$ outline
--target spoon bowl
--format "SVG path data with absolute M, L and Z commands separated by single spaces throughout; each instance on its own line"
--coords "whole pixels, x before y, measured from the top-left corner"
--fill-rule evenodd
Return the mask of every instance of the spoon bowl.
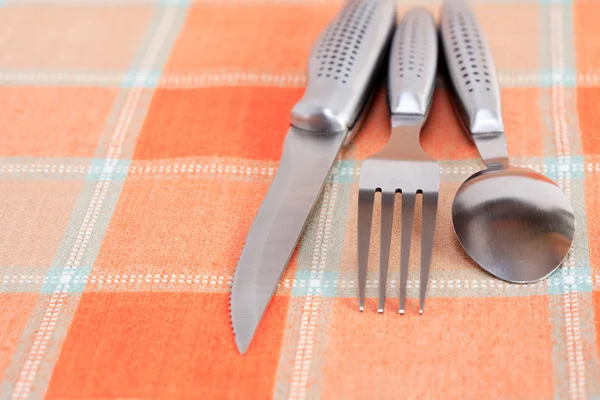
M 442 45 L 458 112 L 462 123 L 468 130 L 486 168 L 468 178 L 459 189 L 452 204 L 452 218 L 455 232 L 461 244 L 471 258 L 492 275 L 509 282 L 528 283 L 544 279 L 560 266 L 572 245 L 575 228 L 575 216 L 568 198 L 552 180 L 534 171 L 510 165 L 501 108 L 500 90 L 489 46 L 471 8 L 464 0 L 449 0 L 444 3 L 440 19 Z M 524 138 L 530 132 L 521 132 Z
M 543 175 L 529 169 L 510 166 L 497 168 L 488 168 L 472 175 L 459 188 L 452 205 L 452 218 L 455 232 L 461 244 L 470 257 L 491 274 L 506 281 L 518 283 L 528 283 L 537 281 L 548 276 L 560 265 L 567 255 L 572 243 L 575 229 L 573 208 L 565 195 L 555 183 Z

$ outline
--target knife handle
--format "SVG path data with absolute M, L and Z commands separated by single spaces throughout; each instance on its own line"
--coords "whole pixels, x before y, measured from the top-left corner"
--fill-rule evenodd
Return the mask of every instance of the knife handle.
M 320 135 L 325 135 L 337 132 L 351 130 L 357 121 L 375 86 L 379 70 L 386 56 L 395 23 L 395 0 L 349 0 L 335 18 L 319 36 L 311 51 L 308 66 L 307 86 L 303 96 L 292 109 L 291 123 L 294 127 Z
M 504 132 L 501 108 L 500 91 L 492 56 L 488 44 L 472 10 L 466 2 L 461 0 L 448 0 L 443 6 L 440 19 L 441 38 L 449 74 L 455 91 L 459 101 L 457 105 L 462 121 L 473 136 Z
M 396 29 L 391 47 L 388 72 L 388 98 L 391 115 L 419 115 L 426 116 L 429 110 L 434 89 L 435 78 L 437 67 L 438 44 L 436 24 L 430 12 L 424 8 L 418 7 L 411 10 L 403 17 Z

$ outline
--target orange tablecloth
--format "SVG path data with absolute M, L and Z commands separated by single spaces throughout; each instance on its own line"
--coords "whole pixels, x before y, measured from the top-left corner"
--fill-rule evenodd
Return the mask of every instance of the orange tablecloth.
M 305 64 L 312 42 L 340 7 L 340 1 L 282 0 L 278 1 L 88 0 L 3 0 L 0 11 L 0 398 L 103 399 L 131 398 L 332 399 L 372 398 L 501 399 L 600 398 L 599 338 L 600 222 L 600 112 L 600 1 L 473 0 L 473 5 L 491 44 L 500 79 L 510 156 L 516 164 L 529 166 L 558 181 L 570 197 L 577 214 L 577 238 L 567 263 L 547 280 L 533 285 L 510 285 L 494 279 L 469 261 L 455 238 L 450 221 L 450 202 L 460 182 L 482 166 L 475 150 L 459 126 L 442 83 L 437 91 L 429 122 L 422 138 L 425 149 L 441 161 L 443 184 L 426 314 L 417 316 L 416 270 L 410 272 L 408 315 L 396 314 L 397 267 L 390 274 L 388 312 L 375 314 L 375 285 L 370 285 L 368 310 L 358 313 L 356 297 L 356 209 L 357 175 L 361 160 L 380 148 L 390 135 L 385 92 L 381 91 L 357 140 L 342 152 L 278 291 L 246 357 L 235 351 L 228 310 L 230 281 L 250 225 L 276 169 L 292 106 L 301 96 L 305 82 Z M 419 2 L 438 14 L 438 1 Z M 412 3 L 398 1 L 399 16 Z M 311 273 L 318 269 L 325 271 L 316 281 Z

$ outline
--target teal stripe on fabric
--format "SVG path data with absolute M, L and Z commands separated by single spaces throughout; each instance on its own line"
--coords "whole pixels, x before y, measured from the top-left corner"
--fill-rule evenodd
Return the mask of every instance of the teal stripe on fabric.
M 123 77 L 123 81 L 121 83 L 121 87 L 124 88 L 142 87 L 147 88 L 156 88 L 159 84 L 161 73 L 156 71 L 151 71 L 147 73 L 140 74 L 139 72 L 134 71 L 130 71 Z
M 572 88 L 577 86 L 577 72 L 573 69 L 569 70 L 553 71 L 550 66 L 549 70 L 543 70 L 539 73 L 538 77 L 539 81 L 539 85 L 535 85 L 535 87 L 548 88 L 555 86 L 570 87 Z
M 575 290 L 579 293 L 591 293 L 593 288 L 593 282 L 590 278 L 591 268 L 588 266 L 570 268 L 568 271 L 560 268 L 548 278 L 550 284 L 548 291 L 550 295 L 560 295 L 570 290 Z
M 217 72 L 199 71 L 197 73 L 161 75 L 160 70 L 137 71 L 133 69 L 110 71 L 83 70 L 29 70 L 25 69 L 13 70 L 0 68 L 0 87 L 5 86 L 10 87 L 32 85 L 43 87 L 79 87 L 118 88 L 141 87 L 151 89 L 161 85 L 180 85 L 184 89 L 193 89 L 197 87 L 213 87 L 227 85 L 255 85 L 249 82 L 232 83 L 223 81 L 223 76 L 229 74 L 233 76 L 246 74 L 250 75 L 258 73 L 254 71 L 242 71 L 238 70 Z M 523 87 L 548 88 L 555 86 L 574 88 L 578 86 L 595 87 L 600 86 L 600 73 L 594 72 L 579 74 L 572 70 L 566 70 L 562 72 L 552 71 L 550 67 L 544 67 L 540 73 L 532 73 L 528 71 L 499 70 L 499 83 L 502 88 L 519 88 Z M 296 82 L 282 83 L 282 86 L 263 82 L 256 85 L 281 88 L 300 87 L 304 85 Z M 291 71 L 292 75 L 300 76 L 304 74 L 302 70 Z M 221 78 L 211 83 L 211 74 Z
M 335 180 L 342 184 L 347 183 L 353 182 L 357 180 L 356 172 L 356 162 L 352 160 L 344 160 L 336 162 L 336 163 L 332 171 L 330 178 Z
M 338 276 L 337 272 L 329 271 L 323 273 L 321 277 L 311 277 L 311 273 L 308 271 L 298 271 L 295 276 L 295 283 L 292 289 L 292 296 L 299 297 L 306 296 L 317 291 L 324 297 L 336 297 Z
M 571 5 L 573 1 L 569 0 L 540 0 L 538 1 L 542 4 L 550 5 L 555 4 L 560 4 Z
M 100 159 L 93 159 L 90 166 L 90 170 L 86 177 L 86 180 L 91 181 L 97 181 L 103 179 L 110 179 L 111 181 L 115 181 L 123 180 L 127 177 L 128 171 L 131 161 L 127 160 L 116 160 L 113 162 L 106 162 L 106 160 Z
M 545 175 L 549 178 L 556 182 L 560 178 L 580 181 L 584 179 L 585 164 L 583 156 L 568 156 L 564 157 L 544 157 L 544 164 L 547 168 Z
M 64 293 L 79 293 L 83 292 L 86 282 L 85 277 L 88 276 L 93 267 L 89 266 L 79 266 L 77 269 L 77 275 L 64 274 L 64 268 L 60 267 L 52 267 L 47 274 L 47 280 L 41 288 L 39 292 L 50 295 L 56 292 L 57 286 L 60 285 Z
M 100 179 L 109 170 L 112 180 L 121 180 L 128 176 L 132 168 L 131 161 L 122 159 L 106 166 L 99 148 L 94 158 L 22 158 L 0 157 L 0 180 L 54 180 L 91 181 Z M 250 160 L 242 160 L 238 163 L 225 159 L 221 162 L 177 159 L 172 161 L 166 160 L 151 160 L 135 166 L 135 177 L 150 177 L 160 174 L 165 174 L 169 177 L 181 176 L 206 180 L 223 179 L 225 174 L 229 174 L 227 178 L 233 181 L 245 181 L 252 182 L 270 180 L 273 168 L 273 163 Z M 563 157 L 550 156 L 546 157 L 511 157 L 511 164 L 537 170 L 555 180 L 559 174 L 568 174 L 574 180 L 583 180 L 587 165 L 583 156 L 576 155 Z M 468 159 L 464 160 L 439 160 L 443 182 L 462 182 L 471 174 L 482 169 L 484 165 L 477 159 Z M 358 182 L 360 161 L 344 160 L 336 163 L 332 169 L 332 173 L 327 179 L 329 183 L 334 180 L 340 184 L 354 184 Z M 144 101 L 140 100 L 140 109 L 145 109 L 151 98 L 151 91 L 144 91 Z M 133 150 L 132 143 L 124 143 L 124 151 L 130 154 Z M 136 109 L 134 118 L 143 118 L 142 111 Z M 259 173 L 247 170 L 256 168 L 271 172 Z M 100 139 L 104 145 L 109 145 L 109 137 Z M 117 123 L 116 117 L 111 117 L 113 125 Z
M 191 0 L 157 0 L 159 4 L 172 5 L 188 6 L 191 4 Z
M 571 87 L 572 88 L 577 86 L 577 74 L 575 70 L 571 70 L 556 72 L 551 70 L 543 70 L 539 73 L 538 77 L 538 81 L 536 81 L 535 87 L 545 88 L 549 88 L 555 86 Z

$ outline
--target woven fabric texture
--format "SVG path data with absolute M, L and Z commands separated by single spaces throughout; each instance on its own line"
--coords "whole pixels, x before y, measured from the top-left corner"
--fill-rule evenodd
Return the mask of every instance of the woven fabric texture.
M 228 315 L 230 283 L 247 232 L 276 171 L 292 106 L 304 92 L 306 60 L 314 40 L 343 4 L 338 0 L 202 0 L 2 0 L 0 8 L 0 399 L 402 399 L 600 399 L 599 333 L 600 329 L 600 44 L 599 0 L 472 0 L 472 5 L 491 45 L 499 75 L 509 152 L 513 162 L 536 170 L 557 181 L 570 198 L 576 213 L 577 235 L 566 263 L 548 279 L 531 285 L 511 285 L 493 278 L 469 260 L 454 236 L 449 207 L 459 184 L 482 166 L 475 149 L 459 125 L 443 81 L 438 85 L 429 121 L 422 135 L 423 147 L 442 164 L 441 199 L 425 315 L 418 316 L 418 268 L 411 267 L 407 315 L 396 314 L 399 252 L 392 254 L 386 314 L 376 314 L 376 250 L 370 272 L 367 310 L 357 311 L 356 244 L 357 182 L 361 161 L 384 145 L 391 131 L 384 89 L 376 97 L 370 114 L 356 140 L 342 151 L 247 355 L 237 354 Z M 397 2 L 399 16 L 413 5 L 423 5 L 439 16 L 438 0 Z M 392 244 L 399 249 L 398 226 Z

